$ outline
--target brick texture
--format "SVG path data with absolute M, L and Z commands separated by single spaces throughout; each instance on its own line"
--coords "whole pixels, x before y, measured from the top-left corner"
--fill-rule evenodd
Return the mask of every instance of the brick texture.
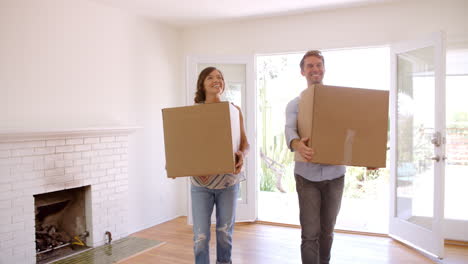
M 128 194 L 128 135 L 109 135 L 104 133 L 100 136 L 74 136 L 70 138 L 65 136 L 53 139 L 13 142 L 0 142 L 0 172 L 2 176 L 0 182 L 0 258 L 8 263 L 35 263 L 34 195 L 46 192 L 51 192 L 86 186 L 90 186 L 86 202 L 87 222 L 92 226 L 87 226 L 90 235 L 86 242 L 89 246 L 96 247 L 104 244 L 105 232 L 111 231 L 114 240 L 127 236 L 128 211 L 126 198 Z

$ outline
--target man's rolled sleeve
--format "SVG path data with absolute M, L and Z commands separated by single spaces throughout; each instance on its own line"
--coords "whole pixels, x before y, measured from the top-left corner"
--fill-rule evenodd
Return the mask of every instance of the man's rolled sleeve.
M 292 140 L 296 139 L 300 139 L 297 129 L 297 121 L 298 109 L 299 97 L 296 97 L 296 98 L 289 102 L 286 108 L 286 113 L 285 111 L 286 117 L 285 132 L 286 142 L 288 147 L 291 151 L 295 151 L 292 148 L 291 144 Z

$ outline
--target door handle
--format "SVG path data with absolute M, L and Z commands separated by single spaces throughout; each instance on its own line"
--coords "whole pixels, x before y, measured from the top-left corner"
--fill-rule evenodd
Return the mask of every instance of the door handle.
M 434 160 L 438 162 L 441 160 L 444 161 L 448 158 L 446 156 L 442 156 L 442 159 L 440 156 L 436 155 L 437 156 L 431 157 L 431 160 Z

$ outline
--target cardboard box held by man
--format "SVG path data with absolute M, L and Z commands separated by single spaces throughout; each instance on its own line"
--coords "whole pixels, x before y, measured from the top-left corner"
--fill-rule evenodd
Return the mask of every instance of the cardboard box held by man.
M 388 124 L 388 91 L 364 89 L 322 85 L 318 84 L 303 91 L 300 98 L 298 117 L 298 131 L 301 138 L 309 137 L 309 146 L 315 150 L 311 163 L 358 166 L 373 168 L 381 168 L 386 167 L 386 159 Z M 295 161 L 304 161 L 297 152 L 295 156 Z

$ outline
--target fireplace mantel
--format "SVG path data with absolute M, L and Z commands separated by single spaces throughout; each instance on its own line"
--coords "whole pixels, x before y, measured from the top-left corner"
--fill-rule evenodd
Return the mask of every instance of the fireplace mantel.
M 134 132 L 138 129 L 140 129 L 143 127 L 133 126 L 116 126 L 114 127 L 92 127 L 88 128 L 66 129 L 55 129 L 47 130 L 43 129 L 39 130 L 0 130 L 0 143 L 5 142 L 9 142 L 31 140 L 51 139 L 55 138 L 70 137 L 84 137 L 102 135 L 109 135 L 130 134 Z

